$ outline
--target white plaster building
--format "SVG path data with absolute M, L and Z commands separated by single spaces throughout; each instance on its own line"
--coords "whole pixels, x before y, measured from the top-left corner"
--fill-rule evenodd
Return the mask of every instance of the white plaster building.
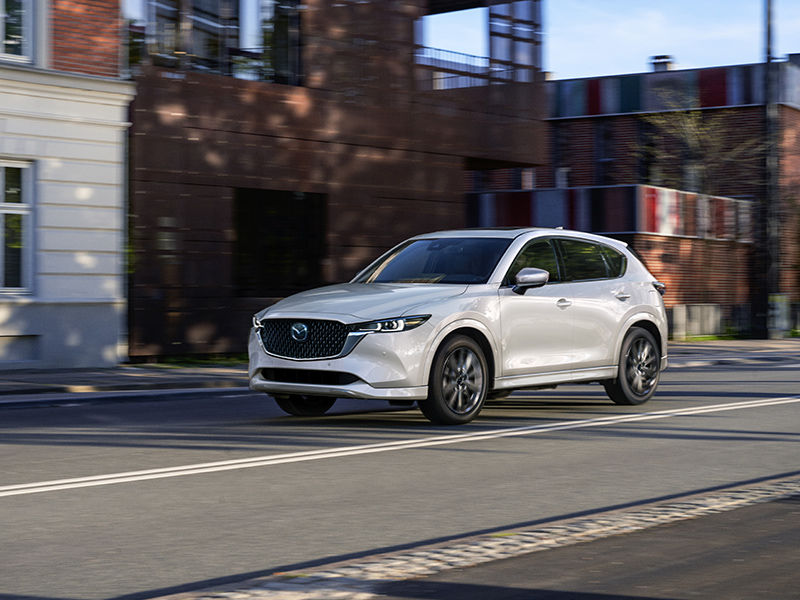
M 126 209 L 126 132 L 128 125 L 128 106 L 134 95 L 133 83 L 118 78 L 67 72 L 53 56 L 60 47 L 53 33 L 54 2 L 47 0 L 0 0 L 0 369 L 113 366 L 126 358 L 126 306 L 125 283 Z

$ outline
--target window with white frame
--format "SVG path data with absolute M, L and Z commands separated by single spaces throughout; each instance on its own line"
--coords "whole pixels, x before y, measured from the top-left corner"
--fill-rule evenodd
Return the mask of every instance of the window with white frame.
M 0 59 L 7 60 L 29 60 L 31 52 L 32 11 L 33 0 L 0 0 Z
M 30 163 L 0 160 L 0 290 L 19 291 L 28 287 L 29 266 L 31 204 Z

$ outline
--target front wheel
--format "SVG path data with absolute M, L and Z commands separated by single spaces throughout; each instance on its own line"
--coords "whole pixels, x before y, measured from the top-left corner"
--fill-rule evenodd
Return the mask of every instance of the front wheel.
M 616 379 L 603 382 L 607 394 L 614 403 L 621 405 L 638 405 L 647 402 L 654 394 L 660 378 L 660 351 L 653 335 L 644 328 L 634 327 L 629 330 L 624 339 L 620 353 L 618 375 Z
M 294 416 L 320 416 L 324 414 L 334 405 L 336 398 L 298 395 L 283 396 L 275 397 L 276 402 L 283 411 Z
M 489 373 L 486 359 L 480 346 L 472 339 L 466 336 L 456 336 L 446 341 L 436 354 L 433 361 L 429 382 L 429 391 L 427 400 L 419 402 L 420 411 L 433 423 L 448 425 L 463 424 L 472 420 L 479 414 L 487 395 Z

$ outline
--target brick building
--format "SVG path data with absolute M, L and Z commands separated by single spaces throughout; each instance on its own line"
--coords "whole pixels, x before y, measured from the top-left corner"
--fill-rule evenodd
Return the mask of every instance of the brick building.
M 135 90 L 131 82 L 123 81 L 119 49 L 123 38 L 118 2 L 103 0 L 0 0 L 0 368 L 111 366 L 126 356 L 124 266 L 125 230 L 125 153 L 128 106 Z
M 514 224 L 574 225 L 575 220 L 549 224 L 535 208 L 537 202 L 569 207 L 570 197 L 591 195 L 594 215 L 607 215 L 612 197 L 632 194 L 626 209 L 627 221 L 597 218 L 583 227 L 625 238 L 640 252 L 656 275 L 667 283 L 667 307 L 704 304 L 720 305 L 725 320 L 736 329 L 747 331 L 752 281 L 759 277 L 751 271 L 754 229 L 765 187 L 764 162 L 764 65 L 758 64 L 672 71 L 662 56 L 652 72 L 635 74 L 548 82 L 548 166 L 531 171 L 503 169 L 476 173 L 470 182 L 475 208 L 483 201 L 484 212 L 473 212 L 473 223 L 511 223 L 508 216 L 499 219 L 491 214 L 513 215 Z M 779 112 L 781 248 L 780 289 L 796 306 L 800 299 L 800 61 L 800 55 L 792 55 L 779 65 Z M 672 213 L 675 223 L 666 227 L 648 227 L 643 216 L 648 204 L 655 202 L 655 211 Z M 538 188 L 519 201 L 524 206 L 533 202 L 527 213 L 509 210 L 510 190 Z M 675 133 L 681 127 L 697 130 L 694 136 Z M 690 192 L 668 192 L 664 186 Z M 652 187 L 629 188 L 634 184 L 647 184 Z M 708 224 L 700 229 L 696 226 L 698 219 Z
M 130 188 L 132 264 L 130 283 L 130 354 L 134 356 L 243 351 L 252 313 L 278 298 L 298 290 L 350 278 L 371 259 L 407 236 L 430 230 L 464 226 L 467 216 L 463 183 L 466 173 L 493 168 L 532 168 L 546 164 L 544 86 L 541 70 L 540 1 L 509 2 L 448 0 L 228 2 L 141 0 L 131 14 L 131 54 L 137 89 L 130 134 Z M 420 25 L 426 15 L 481 6 L 486 8 L 490 41 L 489 57 L 465 57 L 422 47 Z

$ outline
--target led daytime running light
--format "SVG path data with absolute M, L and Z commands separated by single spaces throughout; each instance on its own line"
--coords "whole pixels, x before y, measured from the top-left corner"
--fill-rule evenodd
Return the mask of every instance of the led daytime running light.
M 361 323 L 353 325 L 353 331 L 363 333 L 387 333 L 404 331 L 416 328 L 421 325 L 429 319 L 431 315 L 420 315 L 418 316 L 400 317 L 396 318 L 376 320 L 371 322 Z

